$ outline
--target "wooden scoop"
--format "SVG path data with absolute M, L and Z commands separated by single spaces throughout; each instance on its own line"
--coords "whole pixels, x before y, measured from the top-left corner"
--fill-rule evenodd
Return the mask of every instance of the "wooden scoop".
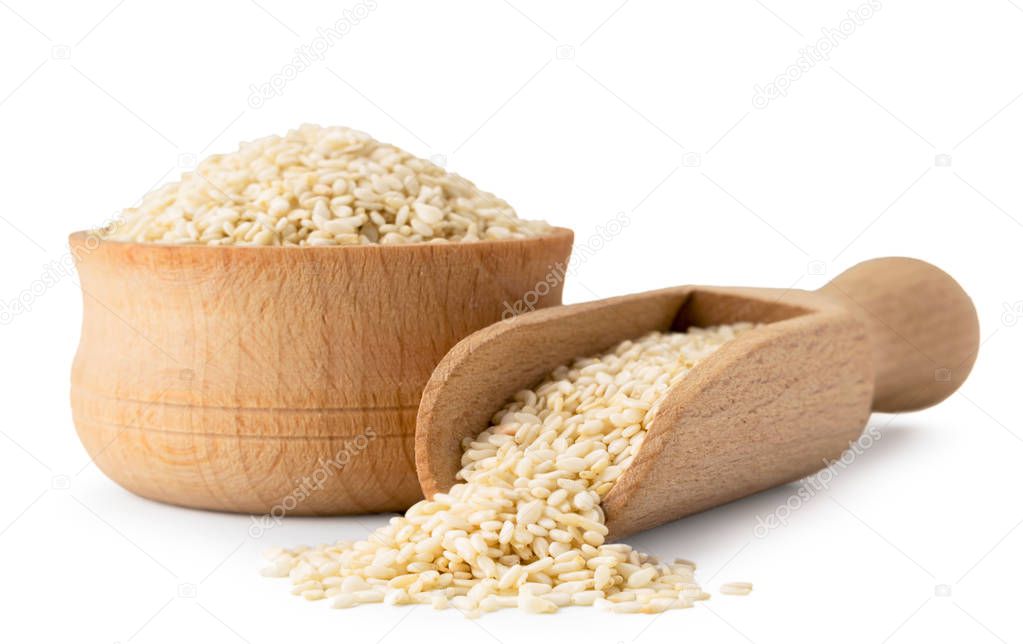
M 618 538 L 811 474 L 838 457 L 863 431 L 871 411 L 900 412 L 930 407 L 952 394 L 970 373 L 979 345 L 978 319 L 971 299 L 949 275 L 926 262 L 905 258 L 886 258 L 860 263 L 818 290 L 686 286 L 531 312 L 489 326 L 461 340 L 439 363 L 425 388 L 418 414 L 415 443 L 418 478 L 427 497 L 451 487 L 460 468 L 461 440 L 488 428 L 492 416 L 516 391 L 534 386 L 557 366 L 655 330 L 676 330 L 745 321 L 764 323 L 718 349 L 667 392 L 634 461 L 602 501 L 611 535 Z

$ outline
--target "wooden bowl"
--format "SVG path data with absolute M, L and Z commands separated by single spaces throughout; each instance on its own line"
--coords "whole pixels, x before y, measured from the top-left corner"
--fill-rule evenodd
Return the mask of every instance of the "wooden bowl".
M 513 313 L 560 304 L 565 267 L 571 251 L 572 231 L 558 228 L 549 236 L 520 240 L 386 246 L 274 248 L 179 246 L 111 242 L 80 231 L 69 238 L 80 276 L 84 300 L 82 336 L 72 369 L 71 403 L 78 435 L 99 469 L 125 488 L 147 498 L 192 507 L 260 514 L 341 514 L 403 510 L 422 497 L 414 457 L 415 422 L 421 392 L 435 365 L 458 340 Z

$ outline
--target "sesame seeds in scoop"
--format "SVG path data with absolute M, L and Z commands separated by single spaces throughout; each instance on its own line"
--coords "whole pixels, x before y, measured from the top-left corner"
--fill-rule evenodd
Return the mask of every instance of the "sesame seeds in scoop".
M 460 482 L 447 492 L 420 502 L 363 541 L 269 551 L 264 576 L 291 578 L 293 593 L 312 601 L 331 597 L 334 607 L 346 608 L 365 603 L 427 603 L 439 609 L 454 607 L 470 617 L 502 608 L 516 608 L 533 613 L 549 613 L 570 605 L 593 606 L 620 613 L 653 613 L 690 606 L 709 597 L 696 582 L 692 562 L 663 563 L 624 544 L 609 544 L 600 500 L 629 466 L 642 445 L 648 425 L 665 393 L 700 361 L 753 325 L 743 323 L 676 333 L 655 332 L 622 343 L 602 354 L 580 358 L 555 369 L 535 388 L 521 391 L 493 416 L 491 426 L 476 437 L 464 441 Z

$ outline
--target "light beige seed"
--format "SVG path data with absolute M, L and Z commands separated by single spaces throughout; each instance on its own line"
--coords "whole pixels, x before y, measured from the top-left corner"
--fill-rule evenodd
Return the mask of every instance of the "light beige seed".
M 385 592 L 382 590 L 377 590 L 368 590 L 358 591 L 353 594 L 356 600 L 361 603 L 378 603 L 384 600 Z
M 518 597 L 518 607 L 528 613 L 550 613 L 557 610 L 557 605 L 552 602 L 545 599 L 528 594 L 520 594 Z
M 437 207 L 425 203 L 417 202 L 413 204 L 413 209 L 417 216 L 423 221 L 428 224 L 436 224 L 441 222 L 444 218 L 444 213 Z
M 719 591 L 724 594 L 735 595 L 748 595 L 752 590 L 752 584 L 747 582 L 730 582 L 721 585 Z
M 588 606 L 593 605 L 596 600 L 603 598 L 603 593 L 598 590 L 584 590 L 572 594 L 572 604 L 579 606 Z
M 616 613 L 637 613 L 642 612 L 645 605 L 643 602 L 637 601 L 624 601 L 620 602 L 616 602 L 611 605 L 611 610 Z
M 573 498 L 573 503 L 575 507 L 581 510 L 589 510 L 596 506 L 596 500 L 591 492 L 578 492 Z
M 526 525 L 534 523 L 541 517 L 544 509 L 543 501 L 538 499 L 530 502 L 521 507 L 518 512 L 516 519 L 520 525 Z
M 645 567 L 634 572 L 628 577 L 627 584 L 629 587 L 634 588 L 644 587 L 653 581 L 657 574 L 656 568 L 652 567 Z

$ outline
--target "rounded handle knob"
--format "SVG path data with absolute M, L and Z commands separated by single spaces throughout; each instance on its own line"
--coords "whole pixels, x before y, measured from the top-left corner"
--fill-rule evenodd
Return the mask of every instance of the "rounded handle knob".
M 891 257 L 866 261 L 847 270 L 820 290 L 839 302 L 864 322 L 871 338 L 875 375 L 874 410 L 885 412 L 909 411 L 934 405 L 952 394 L 966 379 L 974 363 L 979 346 L 979 324 L 972 300 L 952 277 L 931 264 L 911 258 Z

